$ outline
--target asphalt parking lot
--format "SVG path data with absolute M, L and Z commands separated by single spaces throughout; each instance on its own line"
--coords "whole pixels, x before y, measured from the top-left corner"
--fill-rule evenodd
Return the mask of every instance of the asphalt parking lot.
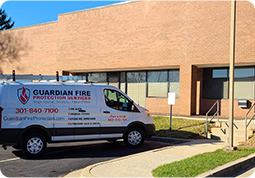
M 56 177 L 63 176 L 70 172 L 90 165 L 96 163 L 108 160 L 141 152 L 173 145 L 178 144 L 183 142 L 173 140 L 169 140 L 165 142 L 145 141 L 144 145 L 138 148 L 129 148 L 124 145 L 121 141 L 113 144 L 105 141 L 81 142 L 71 143 L 51 144 L 48 149 L 45 155 L 40 158 L 36 160 L 32 160 L 26 159 L 23 155 L 21 151 L 13 149 L 14 148 L 10 147 L 6 150 L 0 147 L 0 167 L 1 171 L 5 176 L 10 177 Z

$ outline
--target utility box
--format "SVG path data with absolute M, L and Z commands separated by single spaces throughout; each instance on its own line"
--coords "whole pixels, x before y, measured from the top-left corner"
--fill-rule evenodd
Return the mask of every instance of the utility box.
M 246 99 L 239 99 L 238 102 L 238 106 L 243 109 L 247 109 L 249 106 L 249 101 Z

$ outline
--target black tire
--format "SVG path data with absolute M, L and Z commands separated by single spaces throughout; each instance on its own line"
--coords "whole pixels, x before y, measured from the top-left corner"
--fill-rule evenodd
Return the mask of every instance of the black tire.
M 108 142 L 112 143 L 116 143 L 117 141 L 117 139 L 116 139 L 112 138 L 114 139 L 107 139 Z
M 136 147 L 141 146 L 144 142 L 145 134 L 143 130 L 139 128 L 133 127 L 135 128 L 131 128 L 125 133 L 124 137 L 124 141 L 128 146 L 132 147 Z
M 29 158 L 35 158 L 41 156 L 44 152 L 47 146 L 46 138 L 41 134 L 39 133 L 33 133 L 31 134 L 27 134 L 23 137 L 22 144 L 22 150 L 26 157 L 27 156 Z

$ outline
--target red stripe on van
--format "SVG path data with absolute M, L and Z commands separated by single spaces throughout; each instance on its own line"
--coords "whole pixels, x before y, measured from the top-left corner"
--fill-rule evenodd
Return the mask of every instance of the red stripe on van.
M 0 107 L 0 130 L 2 127 L 2 113 L 3 109 L 4 108 Z

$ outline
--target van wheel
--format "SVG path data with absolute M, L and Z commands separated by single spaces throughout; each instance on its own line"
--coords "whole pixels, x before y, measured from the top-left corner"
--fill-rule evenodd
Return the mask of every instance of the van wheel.
M 130 128 L 124 136 L 124 141 L 128 146 L 135 147 L 142 145 L 144 141 L 144 131 L 142 129 L 138 128 L 131 128 L 131 130 Z
M 44 136 L 43 135 L 38 133 L 34 133 L 34 134 L 25 135 L 25 137 L 23 139 L 22 149 L 25 155 L 30 158 L 34 158 L 40 156 L 45 150 L 47 146 L 46 140 Z

